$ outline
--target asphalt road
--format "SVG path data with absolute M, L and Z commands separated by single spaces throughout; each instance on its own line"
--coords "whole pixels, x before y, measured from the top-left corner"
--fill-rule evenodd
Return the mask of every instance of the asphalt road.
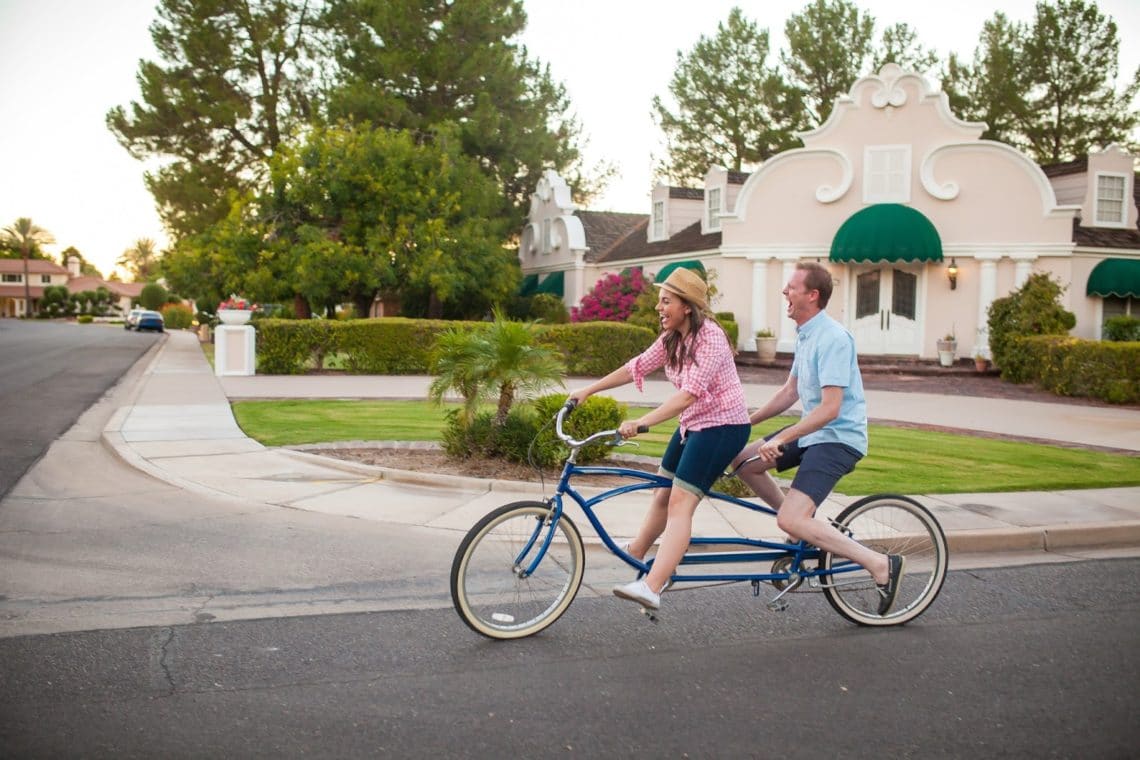
M 1136 718 L 1140 685 L 1138 559 L 1119 560 L 952 572 L 934 608 L 903 629 L 863 630 L 841 620 L 818 594 L 798 594 L 787 613 L 768 612 L 744 585 L 668 594 L 662 622 L 651 624 L 630 605 L 613 599 L 579 598 L 560 622 L 535 638 L 514 642 L 491 642 L 467 630 L 451 609 L 330 615 L 0 639 L 5 685 L 0 694 L 0 755 L 7 757 L 726 757 L 1052 757 L 1133 758 L 1140 739 Z
M 78 417 L 112 386 L 133 363 L 155 343 L 158 334 L 128 332 L 119 327 L 56 322 L 5 319 L 0 321 L 0 406 L 4 411 L 4 432 L 0 439 L 0 499 L 4 496 L 53 441 L 73 425 Z
M 538 637 L 513 643 L 490 642 L 467 629 L 449 607 L 446 574 L 459 536 L 254 504 L 238 505 L 196 497 L 128 468 L 100 444 L 99 434 L 111 414 L 130 396 L 135 366 L 120 385 L 94 402 L 0 502 L 0 757 L 547 757 L 551 756 L 790 757 L 1134 757 L 1140 738 L 1137 710 L 1140 675 L 1140 559 L 1125 559 L 951 572 L 939 600 L 925 616 L 903 629 L 871 632 L 844 622 L 818 594 L 797 594 L 788 612 L 772 614 L 745 584 L 668 594 L 661 622 L 655 625 L 606 592 L 612 568 L 591 554 L 585 588 L 563 619 Z M 66 380 L 25 368 L 4 376 L 56 386 Z M 153 339 L 103 327 L 110 337 L 148 343 Z M 19 325 L 77 331 L 73 325 Z

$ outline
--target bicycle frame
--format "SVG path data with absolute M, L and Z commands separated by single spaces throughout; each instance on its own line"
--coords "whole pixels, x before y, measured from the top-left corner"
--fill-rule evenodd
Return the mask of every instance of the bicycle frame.
M 532 536 L 516 559 L 516 567 L 520 567 L 546 529 L 539 550 L 520 572 L 529 576 L 543 559 L 565 507 L 563 498 L 566 494 L 579 506 L 606 548 L 616 556 L 638 571 L 640 578 L 648 573 L 653 563 L 652 558 L 647 561 L 638 560 L 617 546 L 595 511 L 596 507 L 613 498 L 627 493 L 673 486 L 670 479 L 640 470 L 620 467 L 579 465 L 574 461 L 576 449 L 565 462 L 554 494 L 547 500 L 553 510 L 550 519 L 537 525 Z M 679 566 L 761 562 L 774 562 L 787 557 L 791 561 L 786 572 L 731 573 L 703 572 L 673 574 L 670 583 L 695 582 L 730 582 L 749 581 L 755 583 L 777 581 L 800 582 L 804 579 L 825 577 L 863 569 L 855 563 L 845 562 L 826 570 L 804 567 L 806 561 L 820 558 L 820 550 L 803 542 L 789 543 L 739 537 L 693 537 L 690 542 L 690 547 L 746 547 L 744 551 L 687 551 Z M 588 499 L 570 483 L 574 475 L 616 475 L 636 482 L 611 488 Z M 768 506 L 716 491 L 709 491 L 708 499 L 775 516 L 776 511 Z

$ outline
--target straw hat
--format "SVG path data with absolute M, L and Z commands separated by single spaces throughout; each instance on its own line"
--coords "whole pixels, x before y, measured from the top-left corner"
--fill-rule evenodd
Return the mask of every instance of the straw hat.
M 663 283 L 655 283 L 657 287 L 662 288 L 678 296 L 703 311 L 707 311 L 708 307 L 707 298 L 708 285 L 698 274 L 684 267 L 676 267 Z

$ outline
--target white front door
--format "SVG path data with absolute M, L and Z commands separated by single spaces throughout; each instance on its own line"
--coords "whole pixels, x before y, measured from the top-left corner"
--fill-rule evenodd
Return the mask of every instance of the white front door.
M 854 305 L 854 318 L 851 328 L 859 354 L 889 354 L 916 355 L 920 353 L 919 308 L 919 279 L 923 270 L 919 266 L 897 264 L 893 265 L 852 266 L 852 290 L 849 302 Z

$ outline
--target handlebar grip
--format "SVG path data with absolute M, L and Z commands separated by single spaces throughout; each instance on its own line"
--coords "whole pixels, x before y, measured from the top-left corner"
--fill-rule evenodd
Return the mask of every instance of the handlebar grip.
M 640 434 L 649 432 L 650 427 L 646 425 L 639 425 L 637 428 L 637 432 Z
M 562 407 L 569 413 L 573 411 L 576 408 L 577 404 L 576 400 L 572 398 L 568 398 Z

